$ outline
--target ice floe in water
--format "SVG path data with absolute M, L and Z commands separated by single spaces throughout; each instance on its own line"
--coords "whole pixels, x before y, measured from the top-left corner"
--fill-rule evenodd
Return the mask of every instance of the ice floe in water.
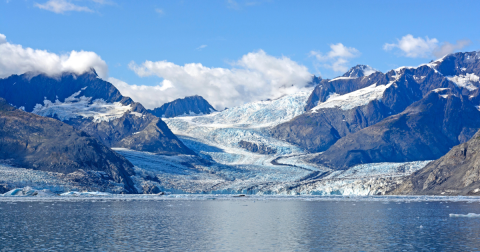
M 26 197 L 30 196 L 43 197 L 49 197 L 56 196 L 58 195 L 54 193 L 47 189 L 39 190 L 34 189 L 30 187 L 27 187 L 23 188 L 17 188 L 9 191 L 0 196 L 2 196 L 6 197 L 11 196 L 22 197 L 22 196 Z
M 72 192 L 68 192 L 60 194 L 60 196 L 94 196 L 111 196 L 112 194 L 105 192 L 82 192 L 70 191 Z
M 398 203 L 427 202 L 436 202 L 445 203 L 447 202 L 480 203 L 480 197 L 472 196 L 375 196 L 333 195 L 329 196 L 307 195 L 248 195 L 241 197 L 237 194 L 178 194 L 156 195 L 111 194 L 109 195 L 105 194 L 85 193 L 87 194 L 74 196 L 36 197 L 12 197 L 10 196 L 0 197 L 0 202 L 14 203 L 17 202 L 96 202 L 121 201 L 125 202 L 134 201 L 208 201 L 212 200 L 223 201 L 266 201 L 319 201 L 352 202 L 381 202 L 385 204 Z M 450 217 L 478 217 L 479 214 L 451 214 Z
M 463 214 L 454 214 L 452 213 L 448 215 L 451 217 L 460 217 L 475 218 L 480 218 L 480 214 L 473 213 Z

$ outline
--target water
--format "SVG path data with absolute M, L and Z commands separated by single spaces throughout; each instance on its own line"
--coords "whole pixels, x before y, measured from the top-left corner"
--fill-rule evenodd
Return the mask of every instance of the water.
M 53 200 L 0 202 L 0 251 L 52 250 L 57 251 L 130 251 L 134 250 L 151 251 L 304 251 L 310 250 L 325 251 L 419 251 L 427 250 L 448 251 L 480 251 L 480 218 L 450 218 L 449 213 L 480 213 L 480 202 L 419 202 L 351 201 L 325 201 L 248 199 L 242 198 L 237 200 L 154 200 L 124 201 L 112 199 L 92 199 L 77 201 Z

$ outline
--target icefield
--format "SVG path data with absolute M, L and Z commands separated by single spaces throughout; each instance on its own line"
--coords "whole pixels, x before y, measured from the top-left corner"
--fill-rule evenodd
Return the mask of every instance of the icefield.
M 402 177 L 424 167 L 429 162 L 388 163 L 360 165 L 345 171 L 333 171 L 325 167 L 306 162 L 313 155 L 298 147 L 286 142 L 270 137 L 269 130 L 274 126 L 287 121 L 303 113 L 310 92 L 302 92 L 277 99 L 250 103 L 207 115 L 162 118 L 185 145 L 196 152 L 198 156 L 181 155 L 177 156 L 169 156 L 118 148 L 114 150 L 124 156 L 135 165 L 136 175 L 133 179 L 138 191 L 148 183 L 158 186 L 162 191 L 177 194 L 191 193 L 200 194 L 295 195 L 381 195 L 390 190 L 401 181 Z M 262 154 L 250 152 L 239 145 L 240 140 L 265 146 L 275 150 L 275 154 Z
M 131 177 L 139 194 L 149 188 L 156 187 L 163 192 L 176 195 L 185 194 L 211 194 L 282 195 L 315 195 L 330 196 L 334 195 L 353 196 L 383 195 L 402 182 L 402 178 L 424 167 L 429 161 L 401 163 L 386 163 L 358 165 L 347 170 L 337 171 L 307 162 L 314 155 L 292 144 L 270 137 L 271 128 L 304 113 L 307 100 L 311 92 L 300 92 L 271 100 L 254 102 L 206 115 L 186 116 L 162 119 L 184 144 L 198 154 L 170 156 L 119 148 L 113 150 L 124 156 L 133 164 L 136 175 Z M 51 193 L 65 197 L 84 197 L 107 196 L 111 193 L 120 193 L 122 185 L 110 182 L 99 187 L 87 187 L 73 183 L 64 176 L 58 174 L 11 167 L 4 165 L 0 167 L 0 185 L 9 183 L 9 188 L 24 188 L 20 190 L 7 192 L 4 196 L 47 196 Z M 79 91 L 63 102 L 46 103 L 35 108 L 37 113 L 55 113 L 60 119 L 78 116 L 94 117 L 99 120 L 108 120 L 127 111 L 128 106 L 115 107 L 115 104 L 104 104 L 100 101 L 88 105 L 87 98 L 77 98 Z M 365 100 L 378 99 L 387 85 L 377 86 L 373 85 L 356 93 Z M 240 141 L 268 147 L 276 154 L 260 154 L 242 148 Z M 330 97 L 340 107 L 346 99 L 338 97 Z M 69 110 L 72 105 L 79 110 Z M 104 195 L 94 191 L 103 191 Z M 67 111 L 74 111 L 68 115 Z

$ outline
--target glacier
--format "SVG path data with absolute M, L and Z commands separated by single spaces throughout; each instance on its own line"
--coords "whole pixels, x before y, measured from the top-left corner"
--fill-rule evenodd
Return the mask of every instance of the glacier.
M 205 115 L 191 116 L 191 115 L 162 119 L 184 144 L 199 155 L 186 155 L 170 156 L 119 148 L 113 149 L 135 165 L 136 174 L 132 178 L 138 190 L 149 183 L 158 187 L 164 192 L 178 194 L 251 194 L 260 195 L 383 195 L 401 182 L 401 178 L 425 166 L 430 161 L 399 163 L 363 164 L 344 171 L 335 171 L 323 166 L 316 165 L 306 161 L 314 155 L 292 144 L 271 137 L 269 132 L 272 127 L 305 113 L 305 108 L 310 92 L 301 92 L 270 100 L 254 102 Z M 266 146 L 275 150 L 275 154 L 261 154 L 248 151 L 239 145 L 240 140 Z M 377 87 L 375 85 L 366 89 L 373 91 L 373 95 L 368 94 L 368 99 L 377 98 L 377 93 L 382 93 L 385 86 Z
M 197 155 L 164 155 L 121 148 L 113 148 L 116 152 L 127 158 L 134 166 L 135 175 L 131 177 L 139 194 L 150 188 L 155 187 L 168 194 L 236 194 L 289 196 L 287 195 L 358 196 L 383 195 L 402 182 L 402 178 L 424 167 L 429 161 L 397 163 L 363 164 L 342 171 L 332 170 L 326 167 L 306 162 L 318 153 L 312 154 L 299 147 L 272 137 L 270 133 L 271 128 L 306 112 L 305 105 L 312 90 L 288 95 L 272 100 L 253 102 L 205 115 L 189 115 L 162 119 L 186 146 L 193 150 Z M 13 167 L 6 164 L 0 166 L 0 183 L 16 189 L 8 191 L 2 196 L 42 196 L 54 194 L 64 197 L 86 197 L 107 196 L 122 192 L 122 185 L 107 181 L 97 186 L 88 186 L 78 183 L 67 175 Z M 107 104 L 102 101 L 90 101 L 90 98 L 79 97 L 80 91 L 61 102 L 44 101 L 45 106 L 39 105 L 33 111 L 40 115 L 55 115 L 61 120 L 67 120 L 78 116 L 91 117 L 98 121 L 109 120 L 129 111 L 131 107 L 118 104 Z M 364 100 L 378 99 L 389 84 L 380 86 L 373 85 L 358 92 L 353 92 L 347 95 L 356 95 Z M 264 154 L 252 152 L 242 147 L 240 141 L 265 146 L 273 150 L 275 154 Z M 332 95 L 321 107 L 335 102 L 335 106 L 344 106 L 345 97 Z M 92 176 L 96 176 L 94 171 L 88 171 Z

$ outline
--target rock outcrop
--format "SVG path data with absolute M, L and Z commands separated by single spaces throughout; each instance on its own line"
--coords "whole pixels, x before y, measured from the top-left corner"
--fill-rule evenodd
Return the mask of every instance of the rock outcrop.
M 426 195 L 480 195 L 480 130 L 467 142 L 453 147 L 447 154 L 436 160 L 428 164 L 427 166 L 404 179 L 403 183 L 388 193 L 394 195 L 403 194 Z
M 262 154 L 275 154 L 276 152 L 276 150 L 266 145 L 260 143 L 258 144 L 242 140 L 238 143 L 240 147 L 247 150 L 251 152 Z
M 105 173 L 107 180 L 111 180 L 124 185 L 125 193 L 137 193 L 130 176 L 134 175 L 133 165 L 129 161 L 106 146 L 96 138 L 90 136 L 86 133 L 55 119 L 43 117 L 17 109 L 9 105 L 4 99 L 0 97 L 0 160 L 10 160 L 11 164 L 20 167 L 57 173 L 70 174 L 80 170 L 91 171 L 100 171 Z
M 185 115 L 200 115 L 209 114 L 216 111 L 202 96 L 194 95 L 196 96 L 191 96 L 180 99 L 175 100 L 164 104 L 160 107 L 148 111 L 154 115 L 161 118 L 163 117 L 167 118 Z

